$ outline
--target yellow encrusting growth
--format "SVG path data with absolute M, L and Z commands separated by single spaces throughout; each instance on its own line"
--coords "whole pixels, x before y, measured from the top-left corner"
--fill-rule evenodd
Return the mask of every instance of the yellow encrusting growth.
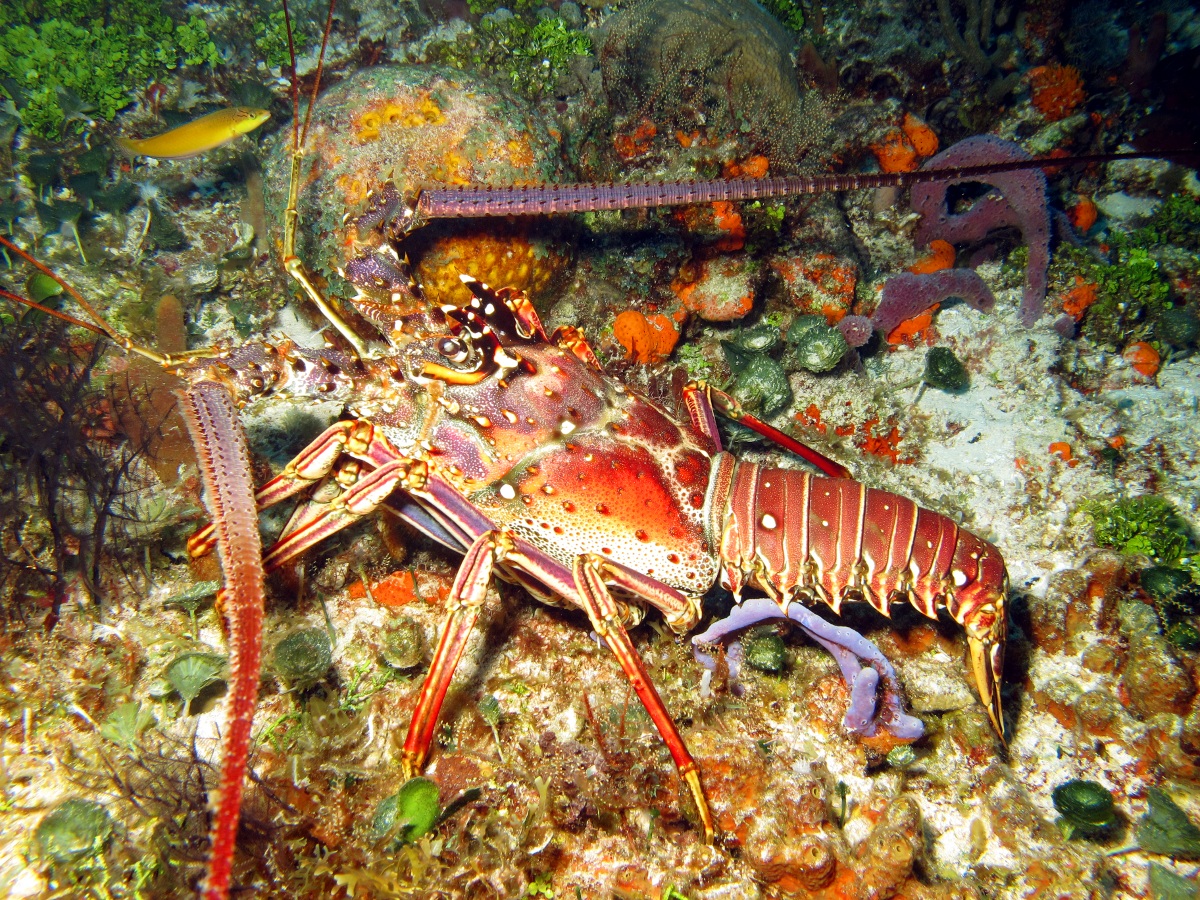
M 444 124 L 445 117 L 440 107 L 430 96 L 424 94 L 414 103 L 409 102 L 399 103 L 390 101 L 378 108 L 369 110 L 360 116 L 356 124 L 356 136 L 359 141 L 366 142 L 379 139 L 381 127 L 387 125 L 399 125 L 403 127 L 412 127 Z
M 185 159 L 216 148 L 254 130 L 270 118 L 269 110 L 248 107 L 233 107 L 207 114 L 154 137 L 143 139 L 118 139 L 118 145 L 129 153 L 164 159 Z

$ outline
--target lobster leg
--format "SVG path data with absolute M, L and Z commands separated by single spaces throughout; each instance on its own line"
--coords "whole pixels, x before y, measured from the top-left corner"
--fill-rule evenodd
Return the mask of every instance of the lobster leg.
M 263 485 L 255 495 L 256 508 L 261 511 L 310 487 L 331 473 L 339 457 L 345 453 L 378 466 L 400 456 L 375 429 L 370 423 L 359 420 L 345 420 L 333 424 L 292 459 L 280 474 Z M 188 553 L 195 559 L 212 551 L 215 540 L 213 524 L 209 524 L 195 533 L 188 541 Z
M 263 563 L 267 571 L 273 571 L 335 533 L 375 511 L 390 494 L 398 488 L 403 488 L 423 482 L 423 465 L 401 457 L 363 475 L 343 492 L 327 504 L 314 504 L 301 510 L 299 519 L 295 518 L 289 523 L 284 535 L 265 553 Z
M 682 777 L 690 789 L 704 828 L 706 843 L 712 843 L 716 832 L 697 766 L 655 688 L 621 621 L 619 608 L 602 579 L 601 572 L 608 562 L 595 554 L 585 554 L 576 558 L 573 568 L 576 589 L 593 628 L 615 655 L 667 746 Z
M 442 704 L 470 634 L 477 620 L 495 564 L 511 550 L 511 539 L 501 532 L 487 531 L 479 536 L 469 548 L 456 576 L 447 602 L 448 612 L 430 668 L 426 675 L 403 748 L 403 767 L 406 777 L 411 778 L 421 770 L 427 757 Z

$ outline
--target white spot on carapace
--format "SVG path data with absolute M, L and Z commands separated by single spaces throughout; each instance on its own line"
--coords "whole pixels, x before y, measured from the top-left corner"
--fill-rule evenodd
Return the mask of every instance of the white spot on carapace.
M 931 541 L 927 541 L 927 549 L 932 549 L 933 545 Z
M 764 482 L 763 487 L 765 488 L 769 488 L 772 486 L 770 482 Z
M 823 527 L 829 527 L 829 521 L 827 520 L 822 520 L 822 522 L 821 523 Z
M 771 514 L 764 514 L 761 519 L 761 523 L 762 527 L 769 530 L 774 530 L 777 526 L 777 521 Z
M 954 569 L 951 574 L 954 583 L 956 587 L 963 587 L 967 582 L 967 576 L 960 570 Z
M 573 422 L 565 421 L 560 424 L 560 432 L 565 436 L 570 434 L 575 430 L 576 426 Z
M 473 417 L 474 421 L 481 427 L 485 428 L 489 428 L 492 424 L 489 418 L 485 416 L 479 415 Z
M 516 492 L 513 486 L 509 484 L 502 484 L 499 489 L 499 493 L 504 499 L 511 500 L 516 497 Z
M 515 425 L 518 421 L 517 415 L 513 412 L 504 408 L 501 412 L 505 419 L 511 424 Z

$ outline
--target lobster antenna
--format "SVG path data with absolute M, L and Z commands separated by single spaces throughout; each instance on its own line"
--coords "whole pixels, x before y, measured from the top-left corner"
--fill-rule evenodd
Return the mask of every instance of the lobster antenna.
M 329 0 L 326 22 L 323 30 L 321 47 L 319 52 L 317 66 L 312 89 L 299 138 L 299 142 L 296 146 L 303 146 L 307 139 L 307 133 L 312 110 L 318 94 L 323 71 L 323 63 L 332 27 L 333 12 L 335 0 Z M 289 49 L 292 53 L 293 79 L 294 86 L 298 78 L 296 73 L 294 51 L 292 47 L 290 28 L 289 29 Z
M 293 136 L 293 150 L 297 151 L 300 147 L 299 134 L 299 94 L 296 57 L 289 6 L 287 0 L 281 0 L 285 19 L 285 26 L 291 70 L 290 87 L 289 91 L 293 109 L 293 120 L 292 124 Z
M 114 329 L 74 287 L 56 273 L 5 237 L 0 236 L 0 245 L 12 251 L 41 272 L 55 281 L 83 308 L 92 321 L 86 321 L 50 308 L 0 288 L 0 295 L 7 298 L 108 338 L 128 352 L 135 353 L 163 365 L 171 365 L 172 357 L 137 344 Z
M 661 182 L 536 184 L 510 187 L 424 185 L 419 192 L 408 231 L 430 219 L 536 215 L 684 205 L 717 201 L 739 201 L 889 187 L 907 188 L 919 183 L 955 179 L 972 179 L 1000 173 L 1147 158 L 1163 158 L 1163 153 L 1146 151 L 1053 158 L 1042 157 L 983 164 L 915 170 L 911 172 L 809 175 Z M 1194 154 L 1171 154 L 1172 161 L 1194 158 Z
M 288 204 L 284 214 L 284 229 L 282 253 L 284 268 L 325 317 L 353 348 L 354 355 L 359 358 L 368 354 L 368 348 L 346 320 L 317 289 L 302 262 L 296 255 L 295 251 L 299 214 L 298 210 L 302 148 L 306 139 L 312 109 L 315 102 L 323 69 L 324 56 L 332 26 L 334 0 L 330 0 L 313 89 L 301 131 L 299 112 L 299 85 L 290 16 L 286 0 L 283 1 L 287 27 L 289 52 L 292 66 L 291 89 L 293 104 L 293 141 L 289 181 Z

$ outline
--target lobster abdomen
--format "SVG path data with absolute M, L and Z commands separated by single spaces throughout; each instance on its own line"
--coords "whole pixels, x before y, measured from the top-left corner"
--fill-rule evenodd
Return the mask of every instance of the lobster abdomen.
M 923 509 L 902 496 L 868 487 L 854 480 L 819 476 L 800 471 L 766 468 L 742 461 L 736 465 L 725 506 L 721 532 L 722 583 L 737 594 L 744 585 L 756 586 L 778 600 L 820 600 L 836 612 L 846 599 L 863 599 L 886 615 L 891 601 L 907 600 L 927 617 L 936 618 L 938 606 L 945 606 L 960 625 L 969 611 L 963 605 L 978 582 L 998 590 L 1005 573 L 1000 551 L 942 515 Z

